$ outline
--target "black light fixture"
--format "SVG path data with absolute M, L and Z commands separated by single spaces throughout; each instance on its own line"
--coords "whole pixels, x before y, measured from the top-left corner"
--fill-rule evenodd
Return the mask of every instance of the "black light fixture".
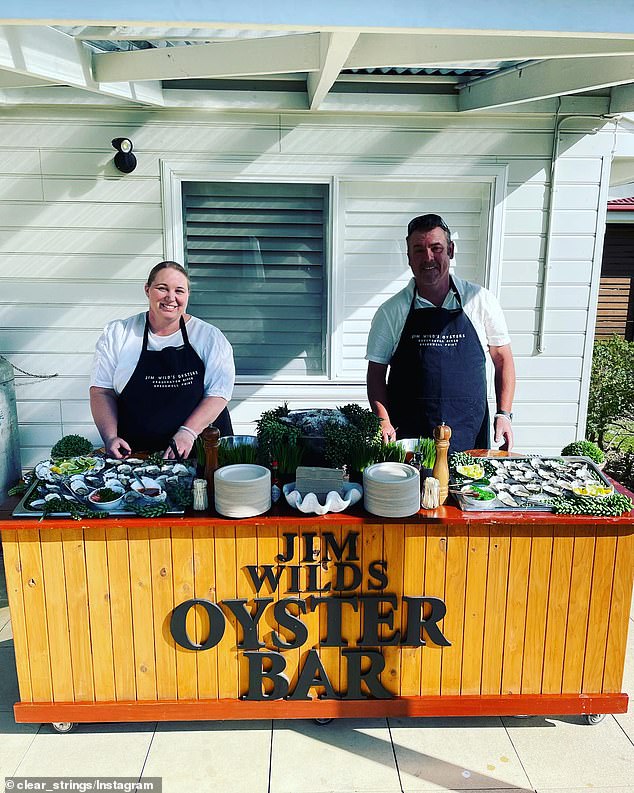
M 132 153 L 133 145 L 130 139 L 121 137 L 112 140 L 112 145 L 117 151 L 114 157 L 114 164 L 117 169 L 124 173 L 130 173 L 136 168 L 137 162 L 135 155 Z

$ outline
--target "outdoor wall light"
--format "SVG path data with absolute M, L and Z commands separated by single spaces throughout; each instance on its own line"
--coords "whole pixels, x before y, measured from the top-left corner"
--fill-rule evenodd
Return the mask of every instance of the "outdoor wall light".
M 133 145 L 130 139 L 121 137 L 112 140 L 112 145 L 117 151 L 114 157 L 114 164 L 117 169 L 124 173 L 130 173 L 136 168 L 137 162 L 135 155 L 132 153 Z

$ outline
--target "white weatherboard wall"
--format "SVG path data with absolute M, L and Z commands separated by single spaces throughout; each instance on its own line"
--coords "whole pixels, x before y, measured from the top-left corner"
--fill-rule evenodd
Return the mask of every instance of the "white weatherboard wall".
M 216 177 L 270 179 L 272 173 L 331 178 L 332 218 L 330 241 L 329 376 L 302 382 L 238 382 L 231 407 L 236 432 L 249 431 L 262 411 L 288 400 L 291 407 L 336 405 L 365 399 L 364 337 L 375 306 L 407 280 L 407 261 L 392 250 L 385 273 L 373 252 L 372 235 L 362 230 L 384 222 L 392 210 L 399 223 L 415 213 L 421 189 L 426 197 L 419 211 L 445 210 L 460 226 L 457 272 L 487 285 L 500 297 L 510 327 L 517 364 L 516 447 L 526 451 L 554 451 L 583 432 L 585 410 L 612 129 L 594 133 L 593 121 L 574 121 L 565 125 L 558 164 L 544 354 L 537 355 L 536 347 L 553 124 L 553 117 L 512 113 L 501 115 L 365 117 L 294 114 L 208 114 L 193 112 L 103 109 L 22 108 L 0 110 L 0 279 L 0 353 L 28 373 L 59 375 L 49 380 L 16 373 L 23 466 L 47 456 L 51 445 L 63 434 L 78 432 L 98 441 L 87 402 L 90 364 L 95 341 L 106 321 L 144 309 L 143 282 L 151 266 L 181 245 L 172 223 L 180 208 L 171 206 L 170 188 L 161 182 L 161 159 L 200 174 L 215 168 Z M 140 163 L 133 174 L 123 176 L 112 167 L 112 137 L 131 137 Z

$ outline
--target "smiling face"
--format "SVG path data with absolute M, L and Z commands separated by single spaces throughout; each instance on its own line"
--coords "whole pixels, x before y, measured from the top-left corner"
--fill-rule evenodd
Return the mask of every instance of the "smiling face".
M 166 267 L 158 271 L 150 284 L 145 286 L 145 292 L 148 298 L 150 326 L 154 331 L 164 329 L 179 321 L 184 314 L 186 309 L 189 295 L 189 289 L 187 279 L 182 273 L 175 269 Z
M 445 232 L 440 226 L 426 231 L 414 231 L 407 240 L 407 251 L 409 264 L 414 276 L 419 295 L 436 302 L 437 297 L 444 298 L 449 288 L 449 266 L 454 254 L 454 243 L 449 243 Z

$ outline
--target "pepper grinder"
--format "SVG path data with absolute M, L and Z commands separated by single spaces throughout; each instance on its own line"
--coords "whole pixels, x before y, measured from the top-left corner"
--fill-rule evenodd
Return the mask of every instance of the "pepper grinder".
M 214 473 L 218 467 L 218 452 L 220 436 L 220 431 L 213 424 L 202 431 L 201 436 L 203 443 L 205 458 L 205 464 L 204 477 L 207 482 L 208 498 L 210 502 L 214 489 Z
M 448 451 L 452 432 L 450 427 L 444 423 L 434 428 L 433 435 L 436 448 L 436 460 L 433 469 L 433 477 L 438 480 L 440 485 L 439 504 L 443 505 L 446 501 L 448 497 L 449 472 L 448 463 Z

